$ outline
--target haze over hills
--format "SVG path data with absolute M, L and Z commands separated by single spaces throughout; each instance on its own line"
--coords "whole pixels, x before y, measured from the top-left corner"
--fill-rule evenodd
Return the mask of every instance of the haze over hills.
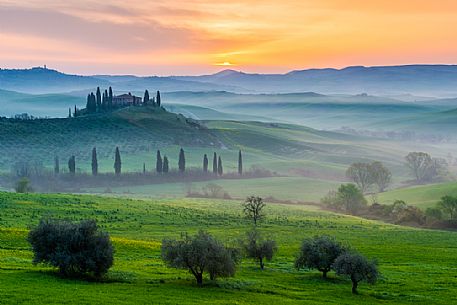
M 281 93 L 314 92 L 325 94 L 356 94 L 365 93 L 377 95 L 396 95 L 409 94 L 436 97 L 453 97 L 457 95 L 457 65 L 407 65 L 403 66 L 363 67 L 359 66 L 349 67 L 342 69 L 313 69 L 292 71 L 285 74 L 251 74 L 229 70 L 225 70 L 215 74 L 198 76 L 141 77 L 129 75 L 119 76 L 102 75 L 88 76 L 71 75 L 48 69 L 41 68 L 9 70 L 5 69 L 0 70 L 0 89 L 17 91 L 29 93 L 50 93 L 75 91 L 102 86 L 112 86 L 119 90 L 142 90 L 146 87 L 156 88 L 162 91 L 227 91 L 237 93 Z

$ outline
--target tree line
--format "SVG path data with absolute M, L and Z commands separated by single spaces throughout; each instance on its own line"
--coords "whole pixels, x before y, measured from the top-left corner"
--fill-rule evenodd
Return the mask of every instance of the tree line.
M 162 157 L 161 151 L 157 150 L 156 155 L 156 162 L 155 171 L 159 174 L 167 174 L 170 170 L 169 158 L 165 155 Z M 213 166 L 212 171 L 214 175 L 221 176 L 224 174 L 223 165 L 221 156 L 214 152 L 213 155 Z M 93 176 L 97 176 L 99 172 L 97 150 L 95 146 L 91 152 L 91 171 Z M 114 174 L 119 175 L 122 173 L 122 162 L 119 147 L 115 148 Z M 180 148 L 178 159 L 178 171 L 183 174 L 186 170 L 186 158 L 184 149 Z M 68 161 L 68 172 L 72 175 L 76 175 L 76 158 L 73 154 Z M 238 151 L 238 174 L 243 175 L 243 159 L 241 150 Z M 61 170 L 60 161 L 58 156 L 55 156 L 54 161 L 54 174 L 56 175 L 60 174 Z M 208 167 L 209 163 L 207 154 L 204 154 L 203 159 L 202 171 L 206 173 L 210 172 Z M 146 173 L 146 164 L 143 162 L 143 173 Z
M 254 260 L 262 271 L 265 267 L 265 262 L 272 260 L 278 249 L 276 241 L 271 238 L 265 238 L 260 227 L 261 222 L 265 219 L 266 215 L 265 209 L 266 205 L 261 197 L 251 196 L 246 199 L 242 206 L 245 218 L 251 221 L 253 226 L 237 246 L 229 247 L 207 232 L 202 230 L 193 236 L 186 233 L 182 234 L 180 239 L 167 238 L 163 239 L 161 249 L 161 257 L 168 267 L 187 270 L 194 276 L 199 287 L 203 285 L 204 275 L 208 274 L 210 280 L 215 280 L 219 277 L 233 277 L 243 257 Z M 114 248 L 108 233 L 101 231 L 94 220 L 84 220 L 78 223 L 52 219 L 42 219 L 37 226 L 29 232 L 28 239 L 34 253 L 33 264 L 43 263 L 56 267 L 63 276 L 72 277 L 84 277 L 89 276 L 100 280 L 114 263 Z M 324 235 L 304 239 L 292 265 L 298 270 L 305 269 L 315 269 L 322 272 L 323 278 L 327 279 L 328 272 L 335 271 L 336 275 L 345 277 L 350 279 L 352 283 L 352 292 L 357 295 L 359 283 L 363 281 L 374 284 L 380 276 L 376 261 L 368 259 L 354 249 L 344 245 L 332 237 Z

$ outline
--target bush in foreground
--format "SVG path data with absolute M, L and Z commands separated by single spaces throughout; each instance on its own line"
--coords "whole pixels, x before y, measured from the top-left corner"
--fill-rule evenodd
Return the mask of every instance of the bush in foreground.
M 361 281 L 365 281 L 370 284 L 375 284 L 379 276 L 379 272 L 375 261 L 369 261 L 362 255 L 358 253 L 352 252 L 346 252 L 338 257 L 335 262 L 333 266 L 334 270 L 336 271 L 337 275 L 345 276 L 351 279 L 352 283 L 352 294 L 358 294 L 357 287 L 358 289 L 358 285 Z
M 333 238 L 329 236 L 316 236 L 316 237 L 304 240 L 300 249 L 299 254 L 295 262 L 295 267 L 298 269 L 306 268 L 319 270 L 323 274 L 323 278 L 327 278 L 327 273 L 331 270 L 332 266 L 336 259 L 347 250 L 338 242 Z
M 229 277 L 234 276 L 236 269 L 236 252 L 225 247 L 221 242 L 217 240 L 208 233 L 200 230 L 194 237 L 184 235 L 182 240 L 165 239 L 162 243 L 162 258 L 168 266 L 180 269 L 188 269 L 194 276 L 199 286 L 203 285 L 203 275 L 205 272 L 209 273 L 211 279 L 214 280 L 218 277 Z
M 85 220 L 78 223 L 49 219 L 51 220 L 41 220 L 38 226 L 30 231 L 28 238 L 34 253 L 33 264 L 45 263 L 58 268 L 61 274 L 65 276 L 74 276 L 91 275 L 99 278 L 106 273 L 113 264 L 113 256 L 114 250 L 110 238 L 108 234 L 99 230 L 98 226 L 94 220 Z

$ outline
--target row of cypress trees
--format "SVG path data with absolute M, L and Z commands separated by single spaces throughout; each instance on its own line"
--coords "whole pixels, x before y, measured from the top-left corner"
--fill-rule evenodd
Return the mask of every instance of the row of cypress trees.
M 169 173 L 169 161 L 166 155 L 162 158 L 160 150 L 157 150 L 156 159 L 156 173 Z M 216 152 L 213 153 L 213 175 L 223 176 L 223 165 L 221 156 L 217 156 Z M 116 175 L 120 175 L 122 170 L 122 163 L 119 148 L 116 146 L 115 153 L 114 170 Z M 96 146 L 92 150 L 91 165 L 93 177 L 94 176 L 98 175 L 98 160 Z M 179 153 L 178 166 L 179 172 L 183 173 L 186 169 L 186 161 L 184 149 L 182 147 Z M 68 159 L 68 167 L 69 173 L 74 175 L 76 171 L 76 160 L 74 155 Z M 238 174 L 242 176 L 243 172 L 242 154 L 240 149 L 238 157 Z M 204 154 L 203 161 L 203 172 L 207 173 L 208 171 L 209 161 L 206 153 Z M 59 175 L 60 171 L 59 157 L 55 157 L 54 173 Z M 143 162 L 143 172 L 146 173 L 146 167 Z

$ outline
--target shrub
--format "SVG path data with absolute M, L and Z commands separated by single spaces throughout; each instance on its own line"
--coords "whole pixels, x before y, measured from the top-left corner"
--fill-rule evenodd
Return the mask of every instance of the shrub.
M 30 184 L 30 180 L 26 177 L 22 177 L 19 181 L 16 182 L 15 187 L 15 191 L 18 193 L 29 193 L 33 192 L 33 189 Z
M 379 276 L 379 272 L 378 270 L 376 261 L 369 261 L 362 255 L 358 253 L 354 252 L 346 252 L 338 257 L 334 263 L 333 267 L 337 274 L 350 278 L 352 282 L 352 294 L 358 294 L 357 287 L 358 289 L 358 285 L 361 281 L 365 281 L 371 284 L 375 284 Z
M 253 231 L 248 232 L 246 241 L 243 242 L 242 246 L 245 253 L 248 258 L 251 258 L 259 262 L 260 267 L 263 271 L 264 267 L 264 260 L 271 261 L 273 257 L 277 250 L 277 246 L 275 241 L 270 239 L 264 240 L 263 239 L 259 231 L 255 230 L 251 230 Z
M 75 223 L 49 219 L 51 220 L 41 220 L 38 226 L 30 231 L 28 238 L 34 253 L 33 264 L 45 263 L 58 268 L 61 274 L 65 276 L 78 276 L 89 274 L 99 278 L 106 273 L 113 264 L 113 256 L 114 250 L 110 238 L 108 234 L 99 230 L 98 226 L 94 220 L 84 220 L 79 223 Z
M 323 273 L 323 278 L 327 278 L 327 274 L 330 270 L 337 257 L 346 251 L 344 247 L 332 237 L 323 235 L 325 236 L 315 236 L 314 238 L 306 239 L 303 242 L 298 256 L 295 262 L 295 267 L 299 269 L 303 268 L 316 269 Z
M 181 240 L 164 239 L 162 243 L 162 257 L 166 264 L 170 267 L 181 269 L 188 269 L 195 277 L 198 285 L 202 287 L 203 281 L 203 276 L 204 272 L 208 272 L 212 281 L 218 277 L 227 277 L 234 276 L 236 270 L 237 252 L 232 249 L 225 248 L 222 243 L 217 240 L 205 231 L 199 231 L 195 236 L 191 237 L 185 234 Z

